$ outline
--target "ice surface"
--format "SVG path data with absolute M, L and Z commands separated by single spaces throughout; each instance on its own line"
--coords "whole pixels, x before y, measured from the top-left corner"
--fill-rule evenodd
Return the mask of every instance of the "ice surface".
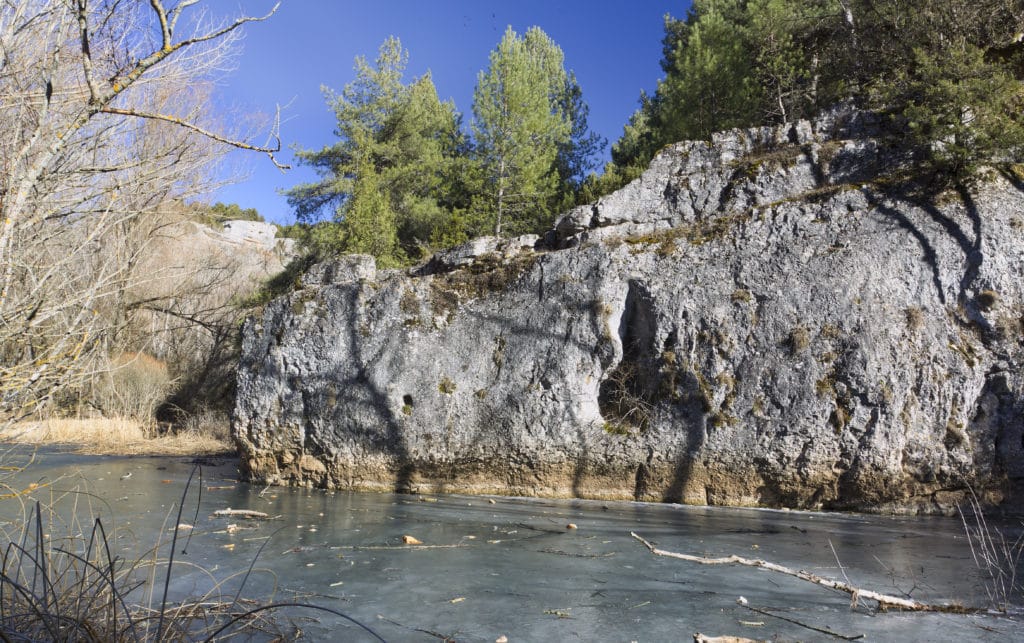
M 959 519 L 890 517 L 589 501 L 557 501 L 520 498 L 368 494 L 280 488 L 260 489 L 239 482 L 232 460 L 207 464 L 190 489 L 180 522 L 195 525 L 187 542 L 179 542 L 173 588 L 177 595 L 202 595 L 217 580 L 233 595 L 244 571 L 260 553 L 242 594 L 253 598 L 321 604 L 363 622 L 389 641 L 494 641 L 505 635 L 509 641 L 687 641 L 696 633 L 789 641 L 837 640 L 808 626 L 872 640 L 998 641 L 1024 638 L 1024 616 L 1007 616 L 879 612 L 864 602 L 851 610 L 851 597 L 800 580 L 753 568 L 698 565 L 654 556 L 629 534 L 633 530 L 662 548 L 685 553 L 761 558 L 870 589 L 929 601 L 956 600 L 968 605 L 986 605 L 983 576 L 976 568 Z M 49 502 L 60 490 L 87 490 L 96 496 L 65 495 L 58 505 L 63 516 L 77 499 L 77 511 L 98 513 L 126 552 L 169 540 L 192 463 L 187 458 L 107 458 L 43 453 L 13 484 L 40 483 L 34 494 Z M 326 612 L 292 610 L 286 614 L 309 640 L 373 640 L 357 628 Z M 212 517 L 214 511 L 229 508 L 266 512 L 269 520 Z M 6 529 L 16 524 L 21 504 L 7 499 L 0 506 Z M 1012 538 L 1020 532 L 1019 518 L 1000 523 Z M 404 545 L 403 536 L 412 536 L 423 545 Z

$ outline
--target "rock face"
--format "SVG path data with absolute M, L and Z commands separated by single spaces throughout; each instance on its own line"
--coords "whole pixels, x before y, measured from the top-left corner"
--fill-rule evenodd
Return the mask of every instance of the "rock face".
M 240 220 L 228 220 L 223 223 L 223 229 L 220 234 L 221 238 L 228 243 L 244 245 L 251 245 L 267 251 L 275 252 L 287 257 L 293 256 L 295 243 L 293 239 L 277 238 L 277 227 L 273 224 L 260 221 Z
M 811 123 L 725 133 L 708 142 L 685 142 L 665 148 L 640 179 L 596 204 L 571 211 L 544 239 L 486 240 L 447 253 L 414 272 L 377 271 L 368 257 L 351 257 L 317 267 L 297 291 L 272 303 L 245 327 L 234 427 L 248 473 L 259 482 L 340 488 L 614 498 L 714 504 L 920 512 L 948 511 L 969 485 L 995 503 L 1013 494 L 1024 478 L 1024 380 L 1020 371 L 1024 317 L 1024 183 L 994 170 L 972 189 L 925 196 L 899 189 L 899 172 L 910 161 L 874 138 L 870 116 L 838 112 Z

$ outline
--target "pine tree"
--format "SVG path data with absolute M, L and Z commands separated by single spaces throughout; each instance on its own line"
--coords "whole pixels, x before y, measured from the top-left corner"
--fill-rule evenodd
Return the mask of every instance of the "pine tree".
M 489 68 L 479 74 L 473 104 L 476 156 L 482 170 L 483 183 L 477 201 L 477 209 L 496 235 L 512 235 L 538 231 L 551 222 L 550 204 L 560 185 L 555 162 L 561 149 L 568 145 L 572 134 L 572 124 L 565 110 L 563 99 L 568 80 L 563 64 L 564 57 L 560 48 L 539 28 L 533 27 L 521 38 L 509 27 L 496 49 L 491 53 Z
M 697 18 L 690 26 L 686 46 L 675 50 L 675 58 L 672 62 L 673 71 L 657 89 L 663 96 L 661 103 L 664 110 L 659 121 L 663 134 L 671 140 L 690 139 L 708 139 L 713 132 L 744 124 L 756 107 L 757 91 L 749 76 L 752 66 L 752 52 L 749 46 L 749 26 L 743 0 L 698 0 L 693 7 Z
M 686 20 L 666 19 L 662 66 L 666 74 L 653 96 L 641 95 L 641 105 L 612 149 L 613 164 L 597 184 L 595 193 L 616 188 L 638 174 L 660 147 L 682 139 L 701 139 L 720 129 L 761 125 L 812 117 L 821 109 L 846 100 L 891 116 L 895 140 L 912 145 L 922 159 L 921 172 L 960 178 L 980 161 L 1024 156 L 1024 42 L 1020 30 L 1024 20 L 1024 0 L 937 0 L 915 4 L 902 0 L 695 0 Z
M 979 162 L 1024 157 L 1024 46 L 1020 30 L 1024 24 L 1024 0 L 936 0 L 910 9 L 895 0 L 878 0 L 871 6 L 864 0 L 850 0 L 851 13 L 860 21 L 860 47 L 866 51 L 879 52 L 863 67 L 861 82 L 867 90 L 868 105 L 891 114 L 908 127 L 911 141 L 927 155 L 928 169 L 955 178 L 968 175 Z M 898 38 L 902 47 L 893 43 L 891 39 Z
M 463 143 L 454 104 L 439 99 L 429 73 L 405 86 L 402 81 L 408 57 L 397 38 L 390 37 L 381 45 L 377 59 L 372 65 L 360 56 L 355 63 L 356 78 L 338 94 L 324 88 L 325 95 L 336 116 L 338 142 L 318 150 L 304 150 L 297 153 L 302 162 L 315 168 L 322 178 L 316 182 L 297 186 L 286 192 L 300 222 L 317 222 L 328 209 L 334 223 L 317 225 L 309 238 L 313 249 L 321 253 L 358 252 L 373 254 L 382 265 L 393 265 L 418 258 L 440 230 L 447 226 L 452 213 L 444 203 L 447 178 Z

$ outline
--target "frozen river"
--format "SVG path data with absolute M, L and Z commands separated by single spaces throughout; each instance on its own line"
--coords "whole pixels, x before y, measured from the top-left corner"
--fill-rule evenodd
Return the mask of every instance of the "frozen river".
M 698 555 L 760 558 L 869 589 L 928 601 L 955 600 L 968 605 L 986 605 L 984 578 L 974 564 L 959 518 L 915 518 L 588 501 L 559 501 L 499 497 L 411 496 L 254 487 L 239 482 L 232 459 L 207 463 L 185 502 L 182 522 L 195 525 L 189 542 L 178 545 L 174 591 L 198 596 L 223 579 L 223 590 L 233 595 L 239 577 L 263 547 L 243 595 L 258 599 L 320 604 L 359 620 L 388 641 L 620 641 L 688 641 L 695 633 L 788 641 L 843 640 L 835 635 L 869 641 L 1024 641 L 1024 613 L 968 615 L 877 612 L 869 601 L 851 608 L 850 596 L 785 576 L 747 567 L 706 566 L 654 556 L 629 534 L 632 530 L 664 549 Z M 45 502 L 55 499 L 65 521 L 73 502 L 79 515 L 97 513 L 124 552 L 150 547 L 169 534 L 192 465 L 188 458 L 104 458 L 47 453 L 6 483 L 16 488 L 39 483 L 33 494 Z M 375 640 L 366 633 L 327 612 L 292 612 L 288 616 L 309 640 Z M 214 517 L 214 511 L 230 508 L 265 512 L 267 520 Z M 22 506 L 11 498 L 0 504 L 6 530 Z M 1012 538 L 1020 533 L 1020 519 L 1003 519 L 1000 523 Z M 422 544 L 405 544 L 406 535 Z

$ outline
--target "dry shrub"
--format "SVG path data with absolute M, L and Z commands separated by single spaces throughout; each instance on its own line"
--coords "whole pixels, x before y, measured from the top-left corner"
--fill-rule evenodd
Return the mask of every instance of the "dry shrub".
M 185 416 L 178 425 L 177 433 L 179 437 L 187 435 L 196 436 L 197 439 L 214 440 L 226 444 L 231 444 L 230 419 L 225 411 L 212 409 L 203 409 Z
M 1000 301 L 999 293 L 993 290 L 985 289 L 978 293 L 975 298 L 976 301 L 983 311 L 989 311 Z
M 107 418 L 119 417 L 132 419 L 149 426 L 154 424 L 156 410 L 169 394 L 173 383 L 167 364 L 147 354 L 139 352 L 125 352 L 107 360 L 106 368 L 94 379 L 92 401 Z
M 598 401 L 602 416 L 608 419 L 604 430 L 614 434 L 629 434 L 631 429 L 646 430 L 655 411 L 654 405 L 640 378 L 639 365 L 633 360 L 624 360 L 609 372 L 606 378 L 600 385 Z

